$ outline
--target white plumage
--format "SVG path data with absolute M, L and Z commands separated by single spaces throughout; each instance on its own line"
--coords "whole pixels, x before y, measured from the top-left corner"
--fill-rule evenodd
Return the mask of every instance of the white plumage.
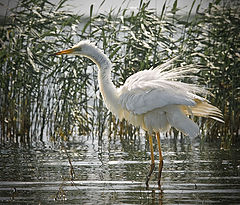
M 118 89 L 119 101 L 122 110 L 119 115 L 120 119 L 124 118 L 133 124 L 141 127 L 152 134 L 152 132 L 167 131 L 172 126 L 189 136 L 194 137 L 198 135 L 198 126 L 186 116 L 186 114 L 213 118 L 220 121 L 222 116 L 220 110 L 209 104 L 207 100 L 196 94 L 207 94 L 206 90 L 195 85 L 176 81 L 187 76 L 190 72 L 198 70 L 190 66 L 175 68 L 171 70 L 167 70 L 172 64 L 172 60 L 163 65 L 154 69 L 141 71 L 129 77 L 123 86 Z
M 84 56 L 94 61 L 98 66 L 98 79 L 101 93 L 105 103 L 109 110 L 115 114 L 120 119 L 125 119 L 134 125 L 142 127 L 144 130 L 148 131 L 151 151 L 152 166 L 147 178 L 146 184 L 147 184 L 153 170 L 154 164 L 152 141 L 151 137 L 154 132 L 157 133 L 160 159 L 160 165 L 163 161 L 160 146 L 159 132 L 164 131 L 168 131 L 170 127 L 174 127 L 190 137 L 196 137 L 199 133 L 199 129 L 197 124 L 187 117 L 187 115 L 193 115 L 205 117 L 209 117 L 222 122 L 222 115 L 219 109 L 210 104 L 207 100 L 202 97 L 200 97 L 208 93 L 205 89 L 194 84 L 190 84 L 179 81 L 186 77 L 191 78 L 190 73 L 196 72 L 198 69 L 188 66 L 173 68 L 173 59 L 162 65 L 156 68 L 138 72 L 127 79 L 124 85 L 119 88 L 115 87 L 111 80 L 111 63 L 108 57 L 103 52 L 88 41 L 82 41 L 71 49 L 60 51 L 54 55 L 68 54 Z M 160 186 L 161 169 L 159 165 L 159 184 Z

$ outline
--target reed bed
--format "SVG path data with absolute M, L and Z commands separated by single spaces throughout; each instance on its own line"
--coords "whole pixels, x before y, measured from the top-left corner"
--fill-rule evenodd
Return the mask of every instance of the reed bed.
M 207 13 L 201 14 L 195 18 L 195 22 L 191 26 L 191 28 L 188 32 L 187 44 L 191 44 L 190 55 L 200 60 L 198 61 L 205 67 L 200 74 L 202 83 L 204 83 L 209 89 L 214 96 L 209 96 L 209 100 L 223 112 L 225 124 L 220 124 L 216 123 L 214 126 L 204 121 L 202 128 L 205 134 L 207 132 L 209 136 L 213 138 L 217 136 L 222 138 L 222 141 L 230 142 L 239 140 L 240 128 L 240 74 L 239 70 L 240 64 L 240 57 L 239 53 L 240 43 L 240 12 L 239 14 L 240 5 L 238 1 L 223 1 L 216 4 L 210 4 Z
M 201 65 L 202 69 L 198 74 L 198 82 L 209 88 L 215 97 L 210 96 L 210 100 L 223 111 L 225 124 L 209 122 L 209 120 L 200 119 L 201 126 L 203 135 L 210 139 L 221 137 L 223 141 L 231 142 L 239 138 L 239 100 L 239 38 L 239 6 L 233 8 L 218 1 L 211 5 L 205 13 L 193 15 L 192 7 L 187 15 L 180 15 L 182 11 L 178 9 L 176 0 L 171 8 L 167 9 L 165 3 L 160 14 L 149 8 L 149 2 L 141 1 L 138 9 L 134 11 L 122 8 L 93 16 L 93 5 L 89 10 L 89 14 L 81 15 L 72 14 L 64 10 L 67 0 L 61 1 L 56 5 L 46 0 L 25 0 L 20 2 L 4 20 L 1 26 L 0 77 L 0 123 L 1 143 L 10 142 L 21 142 L 41 140 L 46 137 L 50 140 L 66 140 L 75 135 L 90 135 L 102 138 L 103 134 L 108 134 L 110 138 L 117 134 L 129 138 L 136 137 L 143 134 L 138 128 L 132 126 L 125 121 L 120 121 L 107 111 L 104 105 L 98 89 L 96 67 L 91 61 L 81 58 L 65 57 L 58 58 L 48 55 L 62 49 L 66 48 L 83 39 L 89 39 L 94 42 L 108 54 L 113 64 L 113 79 L 116 86 L 122 85 L 127 77 L 140 70 L 147 69 L 154 67 L 177 55 L 181 56 L 178 63 L 197 64 Z

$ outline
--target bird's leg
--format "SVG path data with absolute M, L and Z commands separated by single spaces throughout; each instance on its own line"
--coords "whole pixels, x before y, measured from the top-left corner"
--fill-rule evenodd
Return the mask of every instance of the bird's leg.
M 151 163 L 149 172 L 146 179 L 146 186 L 148 187 L 149 186 L 148 183 L 150 179 L 150 178 L 155 166 L 154 158 L 153 145 L 152 135 L 149 135 L 149 140 L 151 155 Z
M 160 137 L 160 135 L 158 131 L 157 136 L 158 147 L 159 153 L 159 165 L 158 180 L 158 186 L 160 187 L 161 176 L 163 165 L 163 160 L 161 148 Z

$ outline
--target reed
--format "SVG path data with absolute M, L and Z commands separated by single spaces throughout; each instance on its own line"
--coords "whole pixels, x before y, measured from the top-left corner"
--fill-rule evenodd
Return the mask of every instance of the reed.
M 154 67 L 174 56 L 181 55 L 179 63 L 200 64 L 202 69 L 198 76 L 198 82 L 206 85 L 216 97 L 209 97 L 211 101 L 223 111 L 226 124 L 214 123 L 200 119 L 202 131 L 209 139 L 220 137 L 229 141 L 239 139 L 239 100 L 239 41 L 239 7 L 232 8 L 217 1 L 212 4 L 204 14 L 192 14 L 194 2 L 187 15 L 180 15 L 176 0 L 171 9 L 167 9 L 165 3 L 160 14 L 149 8 L 149 2 L 140 1 L 139 7 L 134 11 L 121 7 L 117 10 L 111 10 L 107 13 L 93 15 L 94 6 L 90 6 L 89 17 L 74 14 L 64 11 L 67 0 L 60 1 L 56 6 L 46 0 L 25 0 L 19 2 L 18 6 L 11 11 L 12 15 L 7 17 L 1 27 L 0 75 L 1 91 L 0 102 L 1 144 L 8 141 L 21 142 L 40 140 L 47 136 L 49 140 L 66 140 L 75 135 L 90 135 L 102 138 L 103 134 L 107 134 L 111 137 L 117 134 L 129 138 L 134 138 L 142 134 L 140 130 L 130 125 L 125 121 L 119 122 L 104 106 L 97 84 L 97 69 L 88 59 L 67 57 L 56 58 L 48 55 L 62 49 L 66 48 L 83 39 L 89 39 L 96 43 L 109 55 L 113 65 L 113 78 L 116 86 L 122 85 L 127 77 L 140 70 L 147 69 Z
M 208 132 L 208 136 L 215 138 L 216 137 L 222 138 L 222 141 L 228 141 L 230 142 L 239 140 L 240 122 L 240 94 L 239 90 L 240 86 L 240 74 L 239 69 L 240 63 L 239 59 L 240 35 L 240 30 L 239 26 L 240 20 L 240 16 L 239 11 L 240 5 L 238 1 L 217 1 L 210 5 L 206 13 L 202 13 L 197 16 L 196 17 L 189 28 L 186 37 L 187 44 L 192 46 L 185 51 L 190 54 L 188 59 L 194 60 L 198 62 L 204 67 L 200 74 L 200 81 L 207 86 L 213 95 L 208 97 L 210 101 L 222 110 L 224 116 L 225 124 L 210 124 L 203 121 L 202 126 L 204 133 Z
M 44 136 L 50 136 L 50 139 L 56 136 L 68 136 L 72 131 L 72 125 L 78 121 L 81 122 L 81 130 L 85 130 L 85 122 L 87 121 L 85 108 L 81 106 L 87 99 L 82 96 L 86 88 L 83 84 L 78 82 L 88 82 L 88 75 L 84 74 L 84 70 L 77 69 L 77 64 L 70 59 L 59 59 L 60 62 L 48 56 L 64 45 L 72 45 L 74 34 L 74 26 L 78 26 L 82 17 L 64 12 L 63 5 L 66 1 L 60 1 L 58 5 L 53 5 L 50 1 L 44 0 L 39 1 L 33 0 L 18 1 L 19 3 L 16 8 L 12 9 L 5 20 L 2 24 L 0 32 L 1 33 L 0 78 L 1 85 L 0 89 L 1 95 L 0 105 L 1 127 L 1 142 L 4 143 L 8 141 L 19 142 L 24 142 L 33 140 L 42 140 Z M 76 111 L 76 105 L 81 109 Z M 76 112 L 82 112 L 77 116 Z M 63 63 L 63 66 L 58 66 Z

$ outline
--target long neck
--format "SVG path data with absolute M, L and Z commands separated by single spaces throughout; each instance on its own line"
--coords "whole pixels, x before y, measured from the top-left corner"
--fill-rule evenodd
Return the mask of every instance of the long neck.
M 112 112 L 116 115 L 117 115 L 118 117 L 119 113 L 118 97 L 118 92 L 111 79 L 111 63 L 109 59 L 102 51 L 97 48 L 94 48 L 94 52 L 93 50 L 88 56 L 93 62 L 97 64 L 98 68 L 98 81 L 100 89 L 100 91 L 103 97 L 105 103 L 108 108 Z

